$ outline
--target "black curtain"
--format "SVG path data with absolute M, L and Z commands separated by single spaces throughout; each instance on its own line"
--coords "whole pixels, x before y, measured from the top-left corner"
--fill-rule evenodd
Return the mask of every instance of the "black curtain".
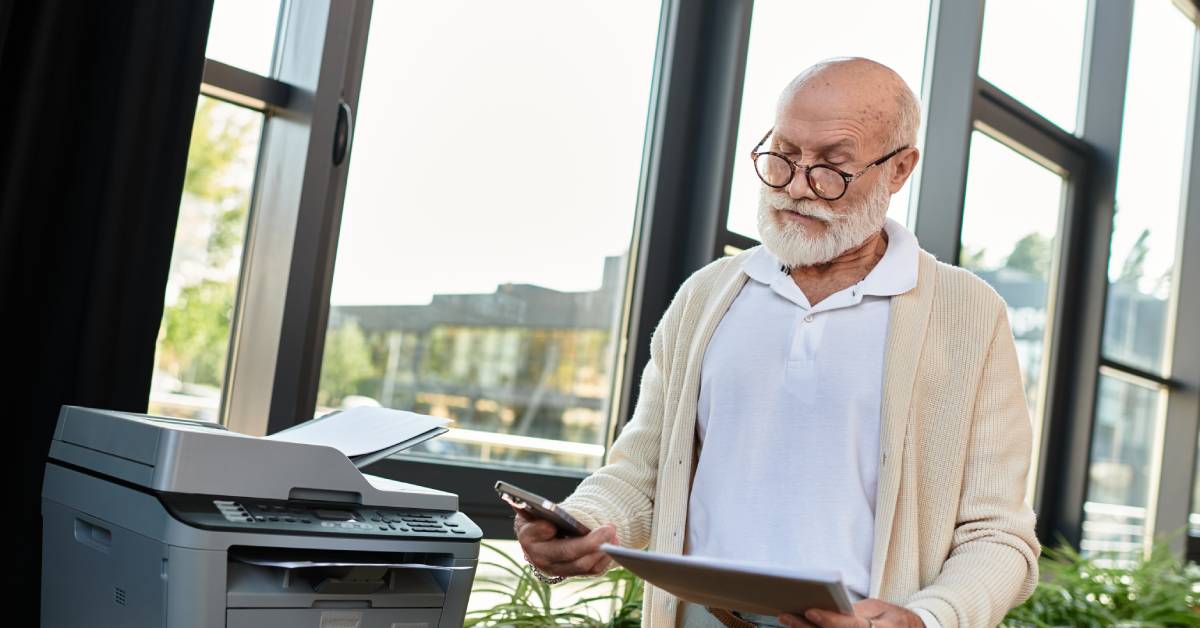
M 18 554 L 4 568 L 24 617 L 37 617 L 40 580 L 40 495 L 44 462 L 60 405 L 71 404 L 145 412 L 192 126 L 201 79 L 212 0 L 0 0 L 0 310 L 8 343 L 1 343 L 4 429 L 11 445 L 7 449 L 21 464 L 20 502 L 6 509 L 22 526 L 10 536 Z

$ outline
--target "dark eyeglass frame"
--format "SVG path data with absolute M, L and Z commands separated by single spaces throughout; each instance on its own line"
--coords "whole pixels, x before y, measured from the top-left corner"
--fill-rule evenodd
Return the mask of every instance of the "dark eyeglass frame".
M 818 197 L 828 201 L 836 201 L 845 195 L 850 183 L 859 178 L 870 169 L 885 162 L 902 151 L 912 146 L 908 145 L 900 147 L 872 162 L 857 172 L 853 173 L 848 173 L 830 164 L 822 164 L 804 165 L 780 153 L 772 151 L 758 151 L 773 132 L 773 127 L 762 138 L 751 152 L 756 174 L 765 185 L 777 189 L 785 188 L 793 181 L 797 171 L 803 169 L 809 189 Z M 770 155 L 782 159 L 791 166 L 787 180 L 782 185 L 773 185 L 765 180 L 757 167 L 757 160 L 764 155 Z M 844 182 L 841 193 L 836 196 L 830 197 L 822 195 L 813 181 L 811 172 L 819 168 L 829 170 L 840 176 Z

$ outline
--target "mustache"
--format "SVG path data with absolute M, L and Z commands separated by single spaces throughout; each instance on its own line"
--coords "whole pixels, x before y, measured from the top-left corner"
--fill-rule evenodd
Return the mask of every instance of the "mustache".
M 777 192 L 769 192 L 764 196 L 767 206 L 775 210 L 791 211 L 807 217 L 813 218 L 827 223 L 831 223 L 839 220 L 839 216 L 835 213 L 810 201 L 794 199 L 783 193 Z

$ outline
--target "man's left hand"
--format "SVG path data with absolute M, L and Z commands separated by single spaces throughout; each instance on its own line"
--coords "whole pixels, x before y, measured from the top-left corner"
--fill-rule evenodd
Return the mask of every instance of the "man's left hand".
M 812 609 L 806 612 L 803 617 L 786 613 L 778 617 L 785 626 L 799 628 L 924 628 L 924 623 L 920 617 L 908 609 L 873 598 L 866 598 L 854 604 L 854 617 L 830 611 Z

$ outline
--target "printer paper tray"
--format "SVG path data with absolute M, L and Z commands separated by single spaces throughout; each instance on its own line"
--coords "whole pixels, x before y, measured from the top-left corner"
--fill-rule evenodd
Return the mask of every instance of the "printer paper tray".
M 441 608 L 445 599 L 445 585 L 451 575 L 440 562 L 450 562 L 450 558 L 426 554 L 358 552 L 342 551 L 308 551 L 302 552 L 256 548 L 235 547 L 229 549 L 227 607 L 232 608 L 312 608 L 342 602 L 364 603 L 372 608 Z M 326 565 L 294 568 L 268 564 L 273 562 L 284 563 L 300 562 L 331 563 Z M 354 581 L 355 569 L 371 574 L 369 581 Z M 343 590 L 331 594 L 322 589 L 322 583 L 333 583 Z M 418 568 L 393 566 L 415 564 Z
M 332 609 L 228 609 L 226 628 L 321 628 L 351 626 L 358 628 L 420 628 L 440 626 L 441 609 L 408 609 L 392 608 Z

